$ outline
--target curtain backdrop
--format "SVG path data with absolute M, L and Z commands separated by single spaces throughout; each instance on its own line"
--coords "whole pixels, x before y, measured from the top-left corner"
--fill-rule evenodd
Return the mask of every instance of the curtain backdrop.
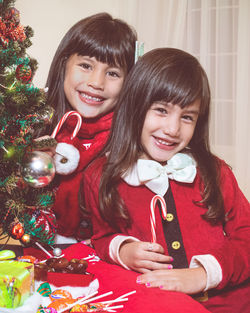
M 218 155 L 224 159 L 231 165 L 241 187 L 248 199 L 250 199 L 250 189 L 247 184 L 250 180 L 250 146 L 248 136 L 250 129 L 249 121 L 250 105 L 249 88 L 250 74 L 250 0 L 220 0 L 220 1 L 208 0 L 204 1 L 188 0 L 186 36 L 186 50 L 197 56 L 207 73 L 210 81 L 212 96 L 211 133 L 211 140 L 213 151 Z
M 250 180 L 250 146 L 248 136 L 250 132 L 250 125 L 249 121 L 250 109 L 249 91 L 250 85 L 250 0 L 104 0 L 42 0 L 16 0 L 16 6 L 20 11 L 22 24 L 31 26 L 34 31 L 33 45 L 28 49 L 28 53 L 39 61 L 39 67 L 33 82 L 39 86 L 44 87 L 49 66 L 55 51 L 62 37 L 70 26 L 82 18 L 95 13 L 105 11 L 125 20 L 136 28 L 140 41 L 145 42 L 145 51 L 158 47 L 170 46 L 187 50 L 198 58 L 207 72 L 210 82 L 212 94 L 211 139 L 213 151 L 225 160 L 232 167 L 241 188 L 249 200 L 250 196 L 250 189 L 247 184 Z
M 235 161 L 234 165 L 236 174 L 247 197 L 250 201 L 250 141 L 249 137 L 250 131 L 250 60 L 250 0 L 240 0 L 239 4 L 238 30 L 237 35 L 238 39 L 237 52 L 237 70 L 235 74 L 236 78 L 235 83 L 236 93 L 235 110 L 235 143 L 232 148 L 235 155 Z

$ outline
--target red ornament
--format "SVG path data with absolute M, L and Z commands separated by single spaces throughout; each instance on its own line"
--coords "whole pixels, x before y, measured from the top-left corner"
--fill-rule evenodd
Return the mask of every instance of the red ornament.
M 18 27 L 10 28 L 9 34 L 8 34 L 10 39 L 13 39 L 15 41 L 19 41 L 21 42 L 25 40 L 26 39 L 26 35 L 24 31 L 24 27 L 21 25 L 16 26 Z
M 13 23 L 13 26 L 14 24 L 16 28 L 20 22 L 20 13 L 16 8 L 12 7 L 10 8 L 9 8 L 4 17 L 4 19 L 5 19 L 7 23 Z
M 15 18 L 13 21 L 9 20 L 6 20 L 0 17 L 0 43 L 5 49 L 8 45 L 10 40 L 18 41 L 22 42 L 26 39 L 26 35 L 24 29 L 24 27 L 18 23 L 17 24 L 17 20 Z
M 6 48 L 8 46 L 9 40 L 6 35 L 7 31 L 7 28 L 1 17 L 0 18 L 0 42 L 2 46 Z
M 32 75 L 32 71 L 29 65 L 23 64 L 19 64 L 16 69 L 16 78 L 22 82 L 24 83 L 28 83 L 31 79 Z
M 24 230 L 23 225 L 19 222 L 13 222 L 10 226 L 10 236 L 15 239 L 16 239 L 16 240 L 21 238 L 24 234 Z

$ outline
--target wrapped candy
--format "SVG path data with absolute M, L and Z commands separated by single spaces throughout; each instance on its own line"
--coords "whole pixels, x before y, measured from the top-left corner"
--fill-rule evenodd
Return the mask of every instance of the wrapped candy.
M 104 304 L 100 303 L 90 303 L 89 305 L 88 312 L 100 312 L 104 310 L 102 309 L 106 307 Z
M 25 255 L 23 256 L 19 256 L 17 259 L 17 260 L 22 262 L 33 263 L 33 264 L 37 262 L 37 259 L 33 256 L 29 255 Z
M 37 289 L 36 291 L 42 296 L 44 297 L 48 297 L 51 293 L 52 292 L 49 283 L 45 282 L 41 284 L 40 285 Z
M 102 302 L 93 302 L 93 301 L 109 295 L 113 293 L 112 291 L 96 296 L 97 291 L 91 294 L 84 297 L 80 297 L 76 299 L 57 299 L 53 301 L 49 304 L 47 308 L 52 308 L 56 309 L 59 313 L 63 312 L 67 313 L 80 312 L 102 312 L 107 310 L 112 311 L 114 309 L 123 308 L 123 305 L 116 305 L 117 303 L 129 300 L 126 297 L 137 292 L 134 290 L 123 295 L 115 299 Z
M 0 264 L 0 307 L 13 308 L 22 305 L 25 300 L 34 292 L 34 265 L 30 263 L 14 261 L 1 261 Z
M 106 306 L 104 304 L 100 303 L 91 303 L 89 304 L 81 304 L 83 305 L 78 304 L 73 307 L 70 311 L 70 313 L 77 312 L 102 312 L 103 310 Z
M 53 291 L 49 296 L 52 302 L 53 301 L 57 299 L 72 299 L 72 296 L 70 292 L 66 290 L 61 289 L 57 289 Z
M 0 260 L 3 260 L 12 259 L 16 257 L 15 253 L 11 250 L 1 250 L 0 253 Z
M 79 305 L 81 304 L 76 304 L 70 311 L 70 313 L 77 312 L 87 312 L 88 308 L 88 305 L 87 304 Z
M 58 311 L 64 309 L 69 305 L 74 303 L 76 301 L 73 299 L 57 299 L 53 301 L 48 305 L 48 308 L 53 308 L 57 310 Z
M 57 313 L 57 310 L 53 309 L 55 308 L 51 308 L 47 307 L 49 308 L 39 308 L 37 312 L 35 313 Z

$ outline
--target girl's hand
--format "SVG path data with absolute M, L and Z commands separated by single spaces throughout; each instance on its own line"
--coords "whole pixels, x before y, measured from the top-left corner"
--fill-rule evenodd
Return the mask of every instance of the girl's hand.
M 135 241 L 131 242 L 125 241 L 120 248 L 119 255 L 122 262 L 131 269 L 141 273 L 145 273 L 149 271 L 156 270 L 164 270 L 171 269 L 173 265 L 169 264 L 173 261 L 173 258 L 164 254 L 164 250 L 162 246 L 156 243 L 144 242 L 139 241 L 139 242 Z
M 174 269 L 168 270 L 157 270 L 146 273 L 137 277 L 137 283 L 146 285 L 146 287 L 158 287 L 164 290 L 177 291 L 189 294 L 194 294 L 202 291 L 205 289 L 207 280 L 207 275 L 205 270 L 202 266 L 197 268 Z
M 36 147 L 35 150 L 43 151 L 44 152 L 48 154 L 52 157 L 54 156 L 56 148 L 56 145 L 52 146 L 46 146 L 46 145 L 43 147 L 39 147 L 41 148 Z M 43 136 L 35 139 L 33 140 L 37 143 L 44 141 L 48 141 L 48 142 L 52 140 L 52 138 L 48 135 Z

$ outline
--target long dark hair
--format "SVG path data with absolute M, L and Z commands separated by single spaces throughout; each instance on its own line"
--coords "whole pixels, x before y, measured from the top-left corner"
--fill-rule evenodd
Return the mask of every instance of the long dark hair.
M 127 74 L 134 64 L 135 44 L 137 37 L 136 31 L 126 23 L 119 19 L 115 19 L 109 14 L 104 12 L 90 16 L 81 20 L 71 27 L 60 42 L 51 64 L 46 84 L 48 88 L 47 99 L 47 103 L 55 109 L 55 111 L 50 128 L 52 131 L 56 125 L 64 114 L 71 109 L 70 104 L 66 98 L 64 92 L 64 85 L 65 69 L 67 60 L 71 55 L 76 54 L 84 56 L 94 57 L 99 61 L 114 66 L 121 66 Z
M 123 174 L 135 164 L 143 150 L 141 143 L 141 135 L 146 114 L 152 104 L 157 101 L 164 101 L 178 105 L 183 108 L 198 99 L 200 100 L 200 110 L 194 134 L 189 144 L 190 150 L 198 165 L 204 185 L 202 191 L 203 200 L 199 205 L 206 205 L 208 209 L 204 218 L 212 222 L 216 222 L 223 217 L 223 202 L 221 192 L 219 187 L 218 166 L 217 158 L 211 153 L 209 143 L 209 127 L 210 91 L 207 75 L 196 58 L 184 51 L 172 48 L 161 48 L 150 51 L 141 57 L 129 74 L 121 92 L 115 111 L 111 133 L 103 154 L 108 154 L 107 161 L 102 172 L 99 197 L 101 214 L 106 221 L 114 226 L 118 217 L 129 221 L 124 205 L 117 191 L 117 187 Z

